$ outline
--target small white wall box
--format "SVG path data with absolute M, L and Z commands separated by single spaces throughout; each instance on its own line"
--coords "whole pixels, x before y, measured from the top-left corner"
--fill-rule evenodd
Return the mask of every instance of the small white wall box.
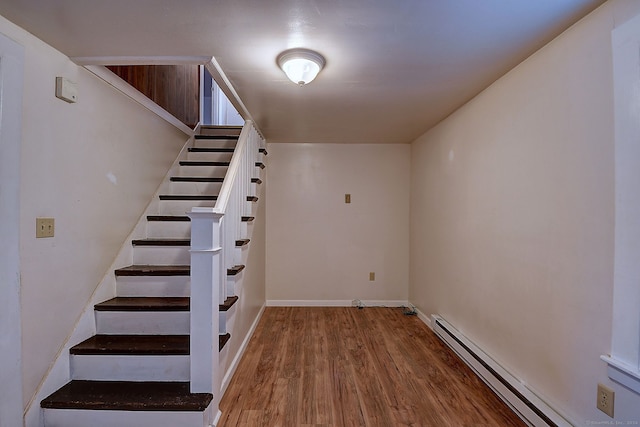
M 69 103 L 75 103 L 77 100 L 77 84 L 63 77 L 56 77 L 56 97 L 65 101 Z

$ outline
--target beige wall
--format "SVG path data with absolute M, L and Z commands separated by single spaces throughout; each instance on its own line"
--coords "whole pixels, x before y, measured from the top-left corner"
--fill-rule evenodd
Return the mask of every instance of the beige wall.
M 28 404 L 89 299 L 155 191 L 161 180 L 187 139 L 185 135 L 95 77 L 84 69 L 73 64 L 67 57 L 0 17 L 0 31 L 25 46 L 25 61 L 21 166 L 21 223 L 20 227 L 22 347 L 24 405 Z M 64 76 L 78 84 L 78 103 L 70 104 L 54 98 L 55 76 Z M 35 220 L 37 216 L 55 217 L 55 238 L 35 239 Z
M 640 397 L 609 381 L 600 355 L 609 353 L 611 336 L 614 227 L 614 152 L 611 29 L 640 11 L 640 2 L 617 1 L 609 2 L 559 37 L 412 144 L 411 173 L 411 235 L 410 300 L 426 314 L 439 313 L 577 423 L 611 420 L 595 408 L 597 382 L 602 382 L 616 389 L 616 420 L 640 420 Z
M 286 300 L 320 301 L 361 299 L 383 301 L 407 299 L 409 230 L 409 145 L 337 144 L 301 144 L 271 144 L 268 157 L 267 180 L 267 301 Z M 344 204 L 345 193 L 351 194 L 351 204 Z M 376 281 L 369 281 L 369 272 L 376 272 Z

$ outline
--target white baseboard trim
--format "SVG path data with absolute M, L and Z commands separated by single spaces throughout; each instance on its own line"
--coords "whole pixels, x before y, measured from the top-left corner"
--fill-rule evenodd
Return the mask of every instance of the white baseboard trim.
M 506 370 L 501 364 L 491 357 L 444 319 L 437 315 L 432 315 L 430 324 L 436 335 L 456 353 L 520 418 L 526 423 L 531 426 L 571 427 L 573 424 L 568 419 L 542 399 L 521 380 Z
M 241 359 L 245 352 L 249 342 L 252 337 L 265 309 L 266 305 L 267 304 L 263 304 L 261 308 L 253 322 L 248 332 L 244 338 L 241 345 L 231 363 L 223 379 L 221 386 L 221 396 L 223 396 L 226 391 L 235 372 L 239 364 Z
M 433 330 L 433 329 L 430 317 L 426 315 L 414 306 L 412 305 L 416 311 L 417 313 L 417 317 L 431 329 Z
M 408 301 L 404 300 L 266 300 L 266 306 L 271 307 L 345 307 L 358 306 L 360 301 L 364 307 L 399 307 L 408 306 Z

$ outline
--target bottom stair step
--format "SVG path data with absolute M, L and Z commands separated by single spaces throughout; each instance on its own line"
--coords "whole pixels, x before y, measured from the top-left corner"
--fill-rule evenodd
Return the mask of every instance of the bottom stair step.
M 138 382 L 116 381 L 71 381 L 57 391 L 41 401 L 41 408 L 66 409 L 116 410 L 135 411 L 204 411 L 210 403 L 213 396 L 207 393 L 190 393 L 190 386 L 188 382 Z

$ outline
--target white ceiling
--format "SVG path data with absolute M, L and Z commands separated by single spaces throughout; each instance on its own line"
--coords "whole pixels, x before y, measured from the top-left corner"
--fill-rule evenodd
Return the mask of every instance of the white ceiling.
M 444 118 L 498 78 L 603 2 L 597 0 L 133 0 L 1 0 L 0 14 L 44 40 L 70 57 L 135 56 L 214 56 L 269 142 L 337 142 L 408 143 Z M 327 59 L 326 67 L 312 84 L 301 88 L 288 81 L 274 61 L 279 52 L 292 47 L 304 47 L 320 51 Z

